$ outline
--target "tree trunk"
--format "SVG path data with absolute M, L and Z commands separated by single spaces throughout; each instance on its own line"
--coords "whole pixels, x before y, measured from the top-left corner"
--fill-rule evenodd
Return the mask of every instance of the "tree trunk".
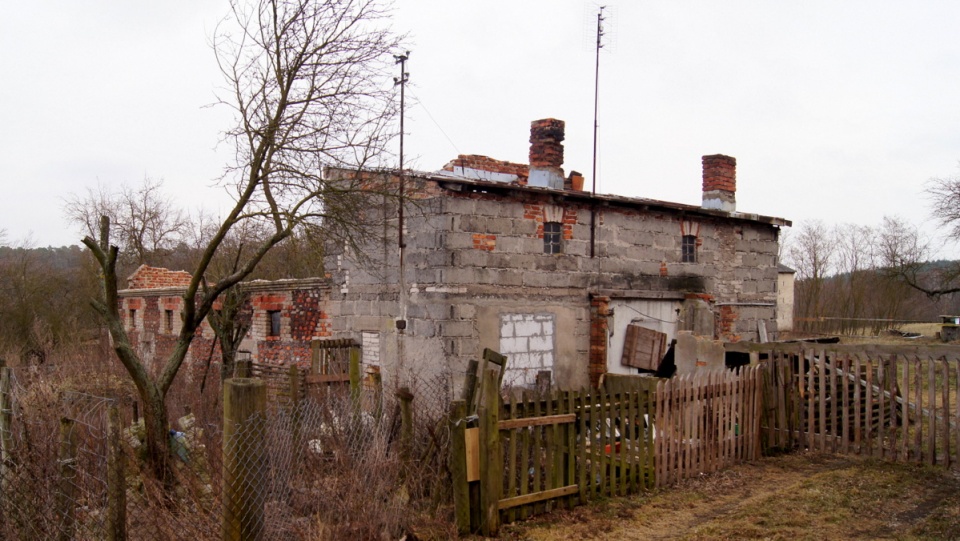
M 173 484 L 168 417 L 164 397 L 156 388 L 151 385 L 152 389 L 140 393 L 143 404 L 143 412 L 146 446 L 145 460 L 147 468 L 151 471 L 156 479 L 162 482 L 165 487 Z

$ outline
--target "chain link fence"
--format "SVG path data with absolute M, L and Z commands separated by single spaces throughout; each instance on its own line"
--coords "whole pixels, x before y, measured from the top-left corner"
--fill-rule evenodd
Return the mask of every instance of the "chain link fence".
M 146 467 L 143 422 L 135 419 L 132 400 L 61 388 L 55 381 L 21 381 L 11 368 L 2 368 L 6 385 L 0 387 L 0 539 L 121 539 L 168 540 L 240 539 L 397 539 L 415 530 L 419 539 L 455 537 L 447 458 L 449 441 L 447 413 L 451 394 L 449 380 L 414 381 L 403 391 L 381 392 L 381 404 L 351 400 L 349 393 L 331 393 L 321 400 L 304 400 L 251 412 L 242 422 L 225 427 L 219 398 L 173 420 L 170 433 L 171 475 L 166 482 L 157 481 Z M 187 400 L 186 391 L 173 400 Z

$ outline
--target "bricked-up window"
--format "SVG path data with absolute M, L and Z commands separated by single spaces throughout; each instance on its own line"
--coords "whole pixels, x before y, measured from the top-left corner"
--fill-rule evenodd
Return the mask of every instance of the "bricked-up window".
M 544 253 L 549 254 L 555 254 L 562 253 L 562 224 L 559 222 L 544 222 L 543 227 Z
M 696 263 L 697 259 L 697 249 L 696 245 L 697 237 L 694 235 L 684 235 L 682 238 L 682 257 L 681 261 L 685 263 Z
M 164 313 L 164 323 L 165 331 L 169 333 L 173 331 L 173 310 L 167 309 Z
M 281 321 L 281 312 L 278 310 L 272 310 L 267 312 L 268 320 L 268 337 L 280 337 Z
M 137 310 L 135 309 L 129 309 L 129 315 L 128 320 L 130 329 L 135 329 L 136 327 L 136 314 Z

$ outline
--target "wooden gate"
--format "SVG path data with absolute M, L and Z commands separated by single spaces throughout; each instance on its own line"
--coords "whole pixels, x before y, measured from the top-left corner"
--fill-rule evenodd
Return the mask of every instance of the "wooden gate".
M 360 346 L 353 339 L 322 339 L 311 341 L 311 366 L 310 371 L 306 378 L 308 396 L 317 399 L 325 399 L 333 392 L 344 392 L 348 389 L 355 389 L 359 393 L 360 377 Z

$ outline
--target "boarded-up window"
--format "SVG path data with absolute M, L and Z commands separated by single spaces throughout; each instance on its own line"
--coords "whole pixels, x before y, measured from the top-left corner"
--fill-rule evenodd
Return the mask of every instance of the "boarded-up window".
M 621 365 L 647 370 L 657 370 L 665 352 L 667 334 L 646 328 L 634 324 L 627 325 Z

